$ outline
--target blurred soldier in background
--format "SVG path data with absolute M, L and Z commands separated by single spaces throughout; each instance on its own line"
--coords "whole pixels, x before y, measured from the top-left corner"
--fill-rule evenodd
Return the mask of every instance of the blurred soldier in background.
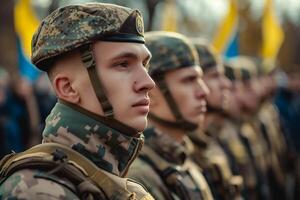
M 281 129 L 279 115 L 271 100 L 273 98 L 274 92 L 278 86 L 278 80 L 275 79 L 278 75 L 276 71 L 263 74 L 263 68 L 259 60 L 251 57 L 238 57 L 239 61 L 241 65 L 250 69 L 250 81 L 252 85 L 254 93 L 259 101 L 258 110 L 253 114 L 252 121 L 252 125 L 261 138 L 261 142 L 266 149 L 267 154 L 264 156 L 269 165 L 267 172 L 268 180 L 272 199 L 282 199 L 287 198 L 288 192 L 286 191 L 287 187 L 291 188 L 287 181 L 287 172 L 288 174 L 287 168 L 288 156 L 287 141 Z M 252 64 L 247 65 L 247 61 L 249 64 L 252 60 Z
M 186 135 L 189 131 L 195 130 L 200 122 L 203 118 L 206 107 L 206 103 L 205 98 L 208 92 L 208 90 L 202 79 L 202 71 L 199 66 L 197 53 L 196 50 L 187 38 L 180 34 L 168 32 L 150 32 L 146 34 L 146 44 L 153 56 L 150 62 L 149 73 L 158 86 L 150 92 L 151 104 L 151 112 L 149 115 L 150 126 L 145 130 L 146 143 L 142 150 L 139 159 L 136 160 L 129 172 L 129 176 L 143 183 L 149 189 L 151 194 L 157 199 L 213 199 L 209 186 L 201 173 L 201 169 L 192 161 L 190 156 L 193 146 L 191 142 Z
M 32 40 L 32 61 L 38 68 L 47 72 L 54 90 L 59 99 L 47 119 L 45 128 L 43 132 L 43 143 L 19 154 L 12 154 L 5 157 L 1 163 L 0 199 L 118 199 L 153 199 L 143 186 L 134 181 L 124 178 L 132 162 L 143 145 L 143 136 L 141 132 L 146 127 L 149 108 L 148 92 L 156 85 L 149 76 L 146 68 L 151 55 L 144 44 L 144 28 L 141 14 L 136 10 L 111 4 L 94 4 L 72 5 L 60 8 L 52 13 L 43 20 Z
M 239 78 L 235 81 L 238 88 L 239 94 L 238 92 L 237 97 L 241 104 L 241 115 L 242 121 L 240 129 L 240 136 L 246 148 L 255 167 L 256 174 L 257 178 L 257 188 L 259 199 L 270 199 L 270 191 L 267 174 L 269 169 L 270 165 L 269 159 L 266 157 L 267 151 L 266 141 L 264 140 L 260 130 L 259 124 L 255 117 L 255 113 L 256 113 L 259 107 L 260 99 L 255 91 L 254 82 L 251 81 L 251 75 L 255 69 L 255 65 L 251 60 L 236 58 L 230 61 L 230 62 Z
M 220 145 L 219 140 L 224 137 L 219 134 L 224 122 L 224 110 L 227 109 L 229 88 L 231 88 L 231 83 L 224 75 L 224 66 L 211 45 L 205 39 L 198 38 L 192 40 L 197 50 L 201 67 L 204 73 L 204 80 L 210 91 L 209 95 L 207 97 L 207 112 L 205 116 L 204 125 L 199 128 L 203 130 L 194 131 L 190 136 L 194 144 L 196 150 L 193 155 L 193 159 L 200 165 L 210 183 L 215 199 L 241 199 L 241 193 L 243 186 L 243 180 L 241 176 L 234 176 L 231 167 L 229 158 L 226 154 L 225 150 Z
M 284 184 L 285 180 L 284 175 L 274 148 L 271 147 L 276 144 L 275 140 L 279 140 L 279 142 L 284 142 L 284 138 L 280 137 L 276 134 L 276 138 L 266 129 L 266 125 L 260 121 L 258 114 L 261 107 L 262 97 L 264 84 L 257 78 L 257 66 L 252 58 L 240 56 L 232 60 L 231 63 L 241 75 L 241 80 L 240 84 L 242 93 L 241 92 L 240 99 L 242 103 L 243 117 L 243 122 L 241 128 L 241 137 L 244 142 L 255 165 L 257 177 L 258 177 L 258 189 L 260 189 L 260 198 L 264 199 L 267 198 L 277 198 L 281 199 L 284 198 Z
M 235 68 L 226 63 L 224 69 L 226 77 L 232 82 L 232 88 L 229 94 L 229 101 L 227 109 L 225 111 L 226 118 L 220 132 L 221 137 L 220 142 L 226 151 L 230 158 L 232 167 L 234 174 L 240 173 L 244 179 L 244 187 L 243 194 L 245 197 L 245 199 L 258 199 L 257 182 L 257 177 L 255 171 L 255 167 L 250 155 L 246 147 L 243 143 L 240 137 L 240 130 L 242 123 L 242 103 L 240 100 L 239 95 L 241 92 L 241 87 L 239 87 L 240 82 L 238 80 L 240 79 L 240 75 Z
M 288 160 L 287 141 L 281 129 L 279 114 L 277 111 L 277 109 L 272 102 L 277 86 L 276 82 L 273 77 L 275 72 L 263 73 L 262 67 L 260 62 L 256 62 L 256 69 L 257 69 L 252 78 L 252 81 L 255 82 L 256 93 L 257 93 L 260 99 L 260 106 L 257 112 L 256 117 L 258 121 L 260 127 L 260 131 L 267 144 L 268 156 L 270 160 L 270 168 L 268 171 L 269 183 L 271 188 L 272 194 L 272 199 L 282 199 L 286 198 L 287 176 L 287 162 Z M 253 60 L 255 58 L 248 58 Z

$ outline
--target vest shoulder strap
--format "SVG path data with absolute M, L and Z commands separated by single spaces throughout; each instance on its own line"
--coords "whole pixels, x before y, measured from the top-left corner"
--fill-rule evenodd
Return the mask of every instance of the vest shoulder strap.
M 59 171 L 61 175 L 69 179 L 76 184 L 81 183 L 85 183 L 81 188 L 85 189 L 88 184 L 86 182 L 91 182 L 93 186 L 93 190 L 95 190 L 101 194 L 103 198 L 100 199 L 142 199 L 144 200 L 153 199 L 151 195 L 147 192 L 143 186 L 132 180 L 124 178 L 122 178 L 107 172 L 97 167 L 96 165 L 76 151 L 66 146 L 55 143 L 46 143 L 37 145 L 21 153 L 16 154 L 12 154 L 4 158 L 0 163 L 0 176 L 2 180 L 6 178 L 15 171 L 26 168 L 41 168 L 41 166 L 50 169 L 50 173 L 55 173 Z
M 153 150 L 149 147 L 145 145 L 142 150 L 141 158 L 150 164 L 155 170 L 159 175 L 164 183 L 169 189 L 171 191 L 175 194 L 181 199 L 191 200 L 192 199 L 204 199 L 202 195 L 201 188 L 199 184 L 192 178 L 190 173 L 185 171 L 181 166 L 174 164 L 168 162 L 162 158 Z

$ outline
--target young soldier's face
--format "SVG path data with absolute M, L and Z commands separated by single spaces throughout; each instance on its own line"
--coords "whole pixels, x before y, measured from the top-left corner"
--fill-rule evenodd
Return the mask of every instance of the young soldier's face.
M 235 118 L 239 118 L 241 115 L 241 101 L 240 103 L 238 96 L 239 98 L 241 88 L 240 88 L 239 84 L 235 81 L 233 81 L 232 84 L 232 88 L 229 92 L 229 96 L 228 94 L 229 99 L 228 108 L 226 110 L 227 113 L 231 116 Z
M 214 68 L 205 72 L 203 79 L 207 86 L 210 91 L 209 95 L 207 96 L 207 100 L 209 105 L 215 108 L 221 108 L 225 109 L 228 105 L 229 91 L 231 86 L 231 82 L 224 76 L 223 71 L 222 69 Z
M 241 103 L 243 111 L 247 112 L 251 112 L 249 113 L 256 111 L 257 108 L 259 103 L 259 99 L 256 94 L 252 84 L 251 81 L 238 81 L 239 83 L 239 87 L 240 87 L 238 96 L 239 100 Z
M 165 75 L 165 80 L 174 99 L 181 113 L 185 119 L 196 124 L 200 123 L 204 116 L 206 109 L 206 98 L 208 91 L 207 87 L 202 79 L 202 70 L 197 66 L 193 67 L 183 68 L 167 72 Z M 157 94 L 154 95 L 158 95 L 161 97 L 155 97 L 157 100 L 157 106 L 155 107 L 157 115 L 167 120 L 174 121 L 175 119 L 170 109 L 161 93 Z
M 94 52 L 98 76 L 104 87 L 105 93 L 113 108 L 114 118 L 135 129 L 142 132 L 147 125 L 147 115 L 149 111 L 150 100 L 148 94 L 148 92 L 156 85 L 147 72 L 146 66 L 147 66 L 151 56 L 147 48 L 143 44 L 119 42 L 102 42 L 96 42 L 94 46 Z M 103 112 L 90 83 L 87 87 L 85 90 L 86 95 L 85 97 L 91 111 L 104 115 Z

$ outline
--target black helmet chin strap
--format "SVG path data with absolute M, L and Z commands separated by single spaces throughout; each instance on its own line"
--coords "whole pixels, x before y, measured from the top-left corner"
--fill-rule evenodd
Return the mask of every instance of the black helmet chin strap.
M 139 136 L 140 133 L 139 133 L 133 128 L 115 119 L 113 113 L 113 108 L 109 102 L 107 97 L 105 94 L 103 84 L 102 84 L 100 79 L 97 74 L 95 59 L 94 58 L 91 44 L 88 44 L 80 48 L 81 58 L 81 59 L 85 66 L 88 72 L 91 83 L 96 94 L 98 100 L 104 112 L 104 117 L 99 115 L 97 119 L 117 129 L 124 134 L 126 134 L 130 136 L 135 136 L 133 137 Z M 86 114 L 87 115 L 92 116 L 96 116 L 92 113 L 88 112 L 84 112 L 84 109 L 79 109 L 79 111 Z
M 222 113 L 225 111 L 223 109 L 218 107 L 212 106 L 208 104 L 207 107 L 207 112 L 205 113 L 214 113 L 219 114 L 217 113 Z
M 214 114 L 218 114 L 224 117 L 230 118 L 229 114 L 223 109 L 221 108 L 215 107 L 208 105 L 207 106 L 207 112 L 205 113 L 211 114 L 209 113 Z
M 176 122 L 173 122 L 165 120 L 157 116 L 152 113 L 150 113 L 149 112 L 148 117 L 154 121 L 163 125 L 169 127 L 186 131 L 193 131 L 197 129 L 198 127 L 198 125 L 187 121 L 186 120 L 180 121 L 176 120 Z
M 92 44 L 87 44 L 80 48 L 81 58 L 81 59 L 85 66 L 88 72 L 91 83 L 96 94 L 98 100 L 103 110 L 105 118 L 106 117 L 113 118 L 113 109 L 106 96 L 104 92 L 104 88 L 102 83 L 97 74 L 96 65 L 92 49 Z
M 166 83 L 164 78 L 164 74 L 162 74 L 160 75 L 155 77 L 156 83 L 159 87 L 165 98 L 172 112 L 175 117 L 176 121 L 175 122 L 171 122 L 160 118 L 160 117 L 153 115 L 155 114 L 149 113 L 149 118 L 152 119 L 157 122 L 170 127 L 177 128 L 183 130 L 190 131 L 195 130 L 198 126 L 199 125 L 186 121 L 188 120 L 185 120 L 180 112 L 176 103 Z

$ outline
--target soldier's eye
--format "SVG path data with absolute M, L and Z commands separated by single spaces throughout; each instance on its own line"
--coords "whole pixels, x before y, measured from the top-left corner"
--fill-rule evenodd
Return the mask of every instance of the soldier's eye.
M 127 61 L 121 61 L 123 62 L 119 62 L 115 64 L 113 65 L 117 67 L 127 68 L 129 64 Z
M 184 82 L 188 82 L 187 83 L 196 81 L 197 77 L 198 76 L 189 76 L 185 78 L 184 81 Z

